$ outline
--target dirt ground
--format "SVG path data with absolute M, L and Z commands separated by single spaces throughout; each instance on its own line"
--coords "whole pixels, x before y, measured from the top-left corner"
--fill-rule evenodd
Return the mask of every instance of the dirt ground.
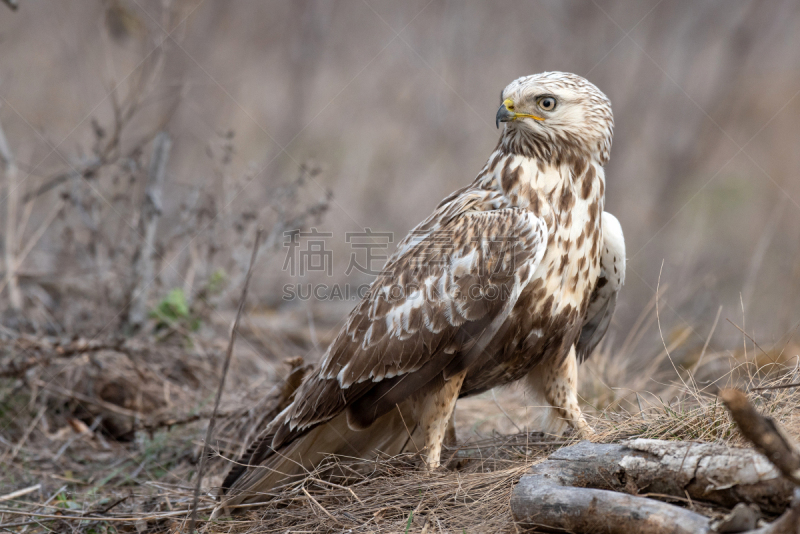
M 228 340 L 222 320 L 215 330 L 158 341 L 144 338 L 109 340 L 62 339 L 7 335 L 2 342 L 0 356 L 0 463 L 0 528 L 13 532 L 170 532 L 186 528 L 202 445 Z M 247 509 L 232 518 L 208 521 L 216 490 L 232 458 L 237 457 L 260 428 L 291 367 L 284 360 L 302 355 L 312 365 L 335 324 L 318 326 L 317 341 L 310 344 L 300 325 L 267 320 L 255 312 L 244 321 L 223 395 L 199 506 L 199 529 L 206 532 L 515 532 L 509 509 L 509 493 L 521 475 L 556 448 L 572 442 L 570 436 L 545 436 L 534 432 L 538 408 L 527 404 L 523 387 L 512 387 L 459 401 L 456 414 L 458 437 L 458 466 L 429 475 L 421 473 L 415 454 L 382 459 L 367 466 L 355 459 L 335 459 L 356 473 L 346 486 L 326 482 L 324 468 L 267 505 Z M 698 356 L 699 367 L 674 367 L 667 346 L 637 360 L 600 351 L 581 368 L 581 392 L 586 412 L 604 442 L 636 437 L 743 443 L 713 393 L 719 385 L 749 387 L 798 383 L 797 346 L 742 352 L 706 353 Z M 751 391 L 752 401 L 782 424 L 793 437 L 800 438 L 797 388 Z

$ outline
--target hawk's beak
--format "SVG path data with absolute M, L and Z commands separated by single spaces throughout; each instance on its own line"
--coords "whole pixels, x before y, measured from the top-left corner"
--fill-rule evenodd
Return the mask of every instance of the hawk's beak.
M 497 112 L 496 117 L 496 127 L 499 128 L 499 122 L 507 122 L 513 120 L 515 117 L 515 113 L 509 109 L 509 104 L 513 109 L 513 103 L 510 99 L 506 99 L 501 105 Z
M 514 102 L 510 99 L 506 99 L 501 105 L 496 114 L 496 127 L 499 128 L 499 122 L 507 122 L 527 117 L 539 121 L 543 121 L 544 119 L 540 117 L 532 115 L 533 114 L 519 113 L 514 111 Z

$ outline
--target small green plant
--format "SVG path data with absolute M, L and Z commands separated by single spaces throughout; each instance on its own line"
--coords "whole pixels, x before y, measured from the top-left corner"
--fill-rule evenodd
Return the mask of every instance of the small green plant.
M 408 534 L 411 526 L 413 522 L 413 511 L 411 511 L 408 517 L 407 524 L 406 522 L 405 534 Z
M 58 495 L 56 502 L 56 506 L 60 508 L 71 510 L 81 510 L 82 506 L 77 502 L 68 498 L 64 493 Z
M 156 330 L 181 328 L 196 331 L 200 326 L 200 319 L 193 314 L 182 288 L 175 288 L 170 291 L 158 304 L 154 310 L 150 312 L 150 317 L 156 320 Z

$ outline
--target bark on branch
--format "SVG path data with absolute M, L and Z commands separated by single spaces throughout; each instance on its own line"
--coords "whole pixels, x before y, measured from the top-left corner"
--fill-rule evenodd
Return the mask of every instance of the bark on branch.
M 756 451 L 729 448 L 722 445 L 638 439 L 624 444 L 597 444 L 585 442 L 559 450 L 521 479 L 514 491 L 511 501 L 512 514 L 520 527 L 557 530 L 562 529 L 573 532 L 605 532 L 610 534 L 627 532 L 656 533 L 715 532 L 710 519 L 687 509 L 636 495 L 644 494 L 704 501 L 731 508 L 740 503 L 750 503 L 769 513 L 782 513 L 791 501 L 793 487 L 778 470 Z M 787 522 L 786 517 L 798 512 L 793 508 L 782 518 L 768 527 L 775 528 Z M 791 532 L 783 530 L 769 530 L 761 532 Z
M 768 513 L 782 513 L 792 498 L 793 485 L 785 480 L 774 466 L 758 452 L 748 449 L 735 449 L 719 444 L 637 439 L 623 444 L 597 444 L 586 441 L 557 451 L 549 457 L 547 461 L 532 468 L 532 474 L 544 474 L 558 479 L 563 486 L 588 487 L 623 492 L 635 495 L 645 493 L 704 501 L 731 508 L 740 503 L 755 504 Z
M 608 534 L 627 534 L 635 532 L 645 534 L 702 534 L 711 532 L 709 519 L 697 513 L 662 502 L 608 490 L 568 487 L 561 486 L 557 480 L 543 475 L 526 475 L 514 489 L 511 501 L 512 515 L 520 528 L 554 532 L 602 532 Z

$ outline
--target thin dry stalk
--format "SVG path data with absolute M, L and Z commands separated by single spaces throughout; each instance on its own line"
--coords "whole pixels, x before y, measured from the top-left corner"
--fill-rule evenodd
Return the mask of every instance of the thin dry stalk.
M 10 500 L 16 499 L 39 490 L 41 489 L 41 484 L 37 484 L 2 496 L 0 496 L 0 502 Z
M 233 353 L 233 349 L 240 320 L 246 301 L 247 293 L 252 274 L 253 267 L 257 256 L 261 239 L 261 229 L 257 229 L 248 270 L 244 282 L 235 318 L 232 326 L 228 345 L 218 388 L 215 400 L 215 404 L 207 430 L 201 455 L 194 495 L 189 529 L 190 533 L 194 532 L 197 518 L 197 509 L 205 467 L 207 461 L 208 447 L 212 437 L 216 418 L 225 381 Z

